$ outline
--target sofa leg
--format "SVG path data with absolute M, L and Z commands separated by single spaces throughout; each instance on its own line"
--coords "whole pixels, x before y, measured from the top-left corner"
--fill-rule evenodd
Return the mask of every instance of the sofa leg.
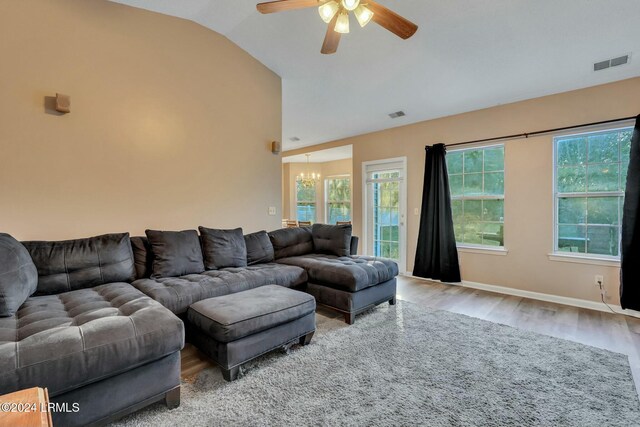
M 396 305 L 396 297 L 394 296 L 393 298 L 389 300 L 389 304 L 392 305 Z
M 236 380 L 238 376 L 240 367 L 238 366 L 237 366 L 232 368 L 228 369 L 221 368 L 222 374 L 224 379 L 229 382 Z
M 314 332 L 311 332 L 307 334 L 301 337 L 300 336 L 299 343 L 302 346 L 308 345 L 310 342 L 314 334 Z
M 355 320 L 355 313 L 353 312 L 347 312 L 349 313 L 344 313 L 344 318 L 346 323 L 350 325 L 354 324 Z
M 180 404 L 180 386 L 177 386 L 171 390 L 166 393 L 164 399 L 165 404 L 168 408 L 169 409 L 173 409 L 177 408 Z

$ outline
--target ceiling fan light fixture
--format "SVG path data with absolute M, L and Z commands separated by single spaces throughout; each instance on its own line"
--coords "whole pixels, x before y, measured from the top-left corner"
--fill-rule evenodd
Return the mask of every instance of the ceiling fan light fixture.
M 371 20 L 374 14 L 371 10 L 366 7 L 362 5 L 360 5 L 355 9 L 354 13 L 357 20 L 361 27 L 365 27 Z
M 351 11 L 355 10 L 358 6 L 360 2 L 360 0 L 341 0 L 343 6 L 346 10 Z
M 337 19 L 334 31 L 342 34 L 346 34 L 349 33 L 349 17 L 348 12 L 344 11 L 342 12 L 341 12 Z
M 318 8 L 320 16 L 325 23 L 330 23 L 330 22 L 338 11 L 339 10 L 339 6 L 338 1 L 332 0 L 326 3 L 325 3 Z

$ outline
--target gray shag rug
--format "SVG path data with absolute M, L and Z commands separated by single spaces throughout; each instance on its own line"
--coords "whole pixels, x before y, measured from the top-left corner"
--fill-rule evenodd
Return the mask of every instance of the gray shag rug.
M 399 425 L 458 426 L 630 426 L 640 425 L 640 407 L 627 357 L 623 355 L 458 314 L 425 308 L 400 300 L 396 306 L 383 305 L 357 318 L 355 324 L 348 327 L 339 320 L 318 315 L 318 332 L 308 347 L 293 346 L 285 352 L 277 352 L 249 363 L 240 379 L 226 384 L 217 368 L 203 370 L 194 381 L 182 384 L 182 406 L 171 411 L 159 403 L 117 422 L 122 426 L 295 426 L 310 425 L 380 426 Z

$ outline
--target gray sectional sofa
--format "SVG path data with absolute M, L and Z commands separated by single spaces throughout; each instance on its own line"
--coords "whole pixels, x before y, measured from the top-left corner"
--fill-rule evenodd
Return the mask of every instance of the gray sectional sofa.
M 329 226 L 317 224 L 312 227 L 287 229 L 243 235 L 241 230 L 215 230 L 201 227 L 200 231 L 164 232 L 148 230 L 145 237 L 131 237 L 126 233 L 59 242 L 18 242 L 6 233 L 0 236 L 0 394 L 34 386 L 47 387 L 52 401 L 60 403 L 79 403 L 79 412 L 53 413 L 55 426 L 101 424 L 162 399 L 171 407 L 179 405 L 180 352 L 184 344 L 188 309 L 197 302 L 274 284 L 308 292 L 321 304 L 343 313 L 348 323 L 353 323 L 356 314 L 382 302 L 395 303 L 397 265 L 391 260 L 354 255 L 351 226 Z

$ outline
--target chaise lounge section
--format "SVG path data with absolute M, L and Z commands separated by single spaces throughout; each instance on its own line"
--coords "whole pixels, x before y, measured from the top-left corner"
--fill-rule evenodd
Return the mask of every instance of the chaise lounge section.
M 27 299 L 2 312 L 0 323 L 0 394 L 35 386 L 47 388 L 52 402 L 78 404 L 78 411 L 52 413 L 54 425 L 79 426 L 105 423 L 155 401 L 164 400 L 171 407 L 179 405 L 180 367 L 180 351 L 184 344 L 184 327 L 181 321 L 167 309 L 129 284 L 135 274 L 128 233 L 61 242 L 26 242 L 22 245 L 10 236 L 0 234 L 0 257 L 3 267 L 3 296 L 14 294 L 16 289 L 29 288 Z
M 269 234 L 274 247 L 276 263 L 300 267 L 306 271 L 309 279 L 304 289 L 315 297 L 317 303 L 342 313 L 346 323 L 353 324 L 356 315 L 374 306 L 387 301 L 393 305 L 396 300 L 396 277 L 399 271 L 396 262 L 387 259 L 367 256 L 351 255 L 353 249 L 351 244 L 352 238 L 350 225 L 333 226 L 321 224 L 315 224 L 311 227 L 277 230 Z

